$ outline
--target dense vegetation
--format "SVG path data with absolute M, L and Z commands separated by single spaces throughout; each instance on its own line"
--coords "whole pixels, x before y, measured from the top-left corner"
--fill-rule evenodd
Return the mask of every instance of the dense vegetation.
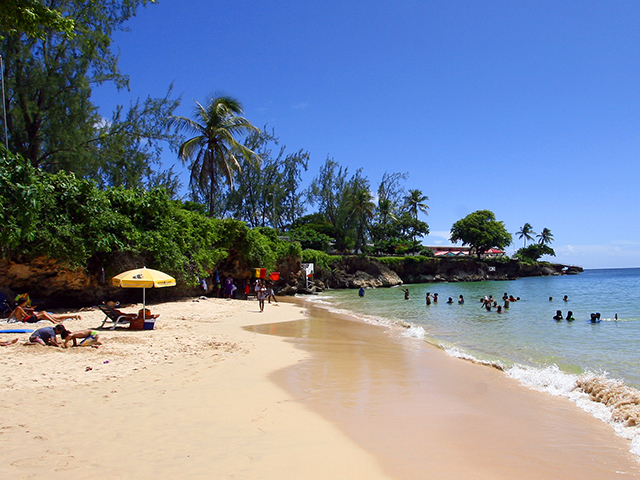
M 191 209 L 180 201 L 171 200 L 165 191 L 158 187 L 147 190 L 116 187 L 101 190 L 93 181 L 76 178 L 74 174 L 66 172 L 52 174 L 40 171 L 19 156 L 2 154 L 0 158 L 0 242 L 3 258 L 24 261 L 44 256 L 64 262 L 71 266 L 83 266 L 95 274 L 103 268 L 109 276 L 124 269 L 144 265 L 167 272 L 188 285 L 195 285 L 199 278 L 208 277 L 217 269 L 232 261 L 235 269 L 246 271 L 254 267 L 275 268 L 278 262 L 290 257 L 300 257 L 300 244 L 279 240 L 273 229 L 249 229 L 244 222 L 231 219 L 213 219 Z

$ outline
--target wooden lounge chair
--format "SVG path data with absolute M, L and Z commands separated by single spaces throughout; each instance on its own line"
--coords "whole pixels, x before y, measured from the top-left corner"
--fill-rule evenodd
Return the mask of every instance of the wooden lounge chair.
M 97 306 L 105 315 L 103 322 L 99 328 L 103 328 L 108 321 L 113 322 L 113 327 L 112 325 L 111 330 L 115 330 L 118 324 L 123 324 L 130 323 L 130 314 L 119 314 L 105 304 L 102 304 Z

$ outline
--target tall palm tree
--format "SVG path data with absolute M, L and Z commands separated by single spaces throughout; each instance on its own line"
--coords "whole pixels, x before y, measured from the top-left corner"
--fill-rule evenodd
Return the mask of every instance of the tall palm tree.
M 411 216 L 416 220 L 418 219 L 418 212 L 420 211 L 427 215 L 428 215 L 428 207 L 425 201 L 429 200 L 428 196 L 424 195 L 422 191 L 418 189 L 410 189 L 407 194 L 404 198 L 404 202 L 405 207 Z M 416 236 L 414 232 L 413 239 L 415 245 L 416 240 Z
M 369 190 L 367 184 L 354 185 L 353 192 L 350 192 L 347 204 L 350 211 L 350 219 L 355 225 L 356 235 L 355 250 L 363 251 L 366 240 L 366 234 L 375 211 L 375 205 L 373 196 Z
M 544 245 L 550 244 L 553 240 L 553 235 L 550 230 L 551 229 L 545 228 L 541 232 L 538 236 L 537 234 L 538 242 L 539 244 Z
M 239 101 L 232 97 L 225 96 L 213 97 L 205 107 L 196 101 L 197 106 L 194 110 L 194 120 L 180 116 L 173 116 L 170 120 L 170 124 L 175 126 L 178 131 L 183 130 L 194 135 L 181 145 L 178 152 L 179 158 L 184 162 L 191 160 L 190 168 L 191 172 L 191 187 L 207 198 L 210 217 L 214 215 L 216 194 L 219 193 L 219 177 L 225 178 L 231 190 L 233 190 L 233 175 L 235 171 L 242 171 L 236 156 L 237 152 L 259 162 L 259 157 L 250 149 L 239 142 L 235 137 L 243 134 L 260 131 L 242 116 L 242 107 Z
M 379 221 L 382 225 L 386 225 L 389 220 L 397 220 L 397 216 L 395 214 L 395 206 L 391 199 L 385 198 L 386 199 L 379 198 L 378 201 L 377 211 L 379 219 Z
M 405 205 L 410 214 L 416 219 L 418 218 L 418 212 L 420 211 L 427 215 L 428 215 L 428 206 L 423 202 L 430 199 L 425 195 L 423 194 L 421 190 L 417 189 L 411 189 L 405 197 Z
M 517 234 L 519 239 L 523 239 L 524 237 L 524 245 L 522 246 L 526 247 L 526 243 L 528 240 L 530 241 L 534 239 L 535 232 L 534 232 L 532 227 L 529 223 L 525 223 L 523 227 L 517 232 L 515 233 Z

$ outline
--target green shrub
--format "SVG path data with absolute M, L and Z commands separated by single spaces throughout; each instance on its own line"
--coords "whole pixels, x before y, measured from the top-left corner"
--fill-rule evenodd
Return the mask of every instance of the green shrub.
M 312 263 L 316 266 L 323 269 L 327 270 L 331 269 L 330 264 L 334 262 L 341 260 L 341 256 L 330 255 L 324 252 L 319 251 L 310 249 L 302 250 L 301 261 L 304 263 Z
M 195 205 L 172 201 L 164 190 L 155 188 L 147 191 L 116 188 L 101 190 L 92 182 L 76 178 L 73 174 L 65 172 L 49 174 L 37 170 L 19 156 L 0 154 L 0 253 L 4 259 L 26 261 L 45 256 L 74 267 L 84 267 L 91 273 L 103 268 L 110 277 L 125 269 L 144 265 L 164 271 L 186 285 L 196 285 L 199 278 L 211 275 L 221 263 L 233 256 L 234 264 L 247 269 L 257 267 L 273 269 L 280 260 L 301 255 L 300 243 L 280 240 L 273 229 L 250 229 L 241 221 L 213 219 L 204 216 Z

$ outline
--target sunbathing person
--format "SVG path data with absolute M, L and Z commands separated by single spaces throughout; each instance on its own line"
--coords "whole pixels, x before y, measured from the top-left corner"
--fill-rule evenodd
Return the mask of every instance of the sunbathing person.
M 67 348 L 70 341 L 72 341 L 74 347 L 78 346 L 82 346 L 101 345 L 102 343 L 98 341 L 99 335 L 96 330 L 88 329 L 68 333 L 64 339 L 64 348 Z M 78 339 L 83 339 L 78 343 L 77 341 Z
M 58 324 L 65 320 L 70 318 L 81 319 L 80 315 L 74 314 L 51 314 L 45 311 L 37 312 L 30 308 L 26 307 L 27 302 L 25 298 L 20 298 L 16 307 L 9 316 L 9 318 L 14 317 L 19 321 L 27 323 L 35 323 L 41 320 L 48 320 L 55 324 Z
M 119 304 L 115 302 L 111 301 L 108 301 L 104 303 L 108 307 L 116 314 L 123 317 L 127 320 L 132 320 L 137 318 L 139 314 L 133 313 L 129 313 L 123 312 L 116 308 Z
M 123 312 L 117 309 L 118 304 L 112 301 L 108 301 L 104 303 L 108 307 L 115 313 L 119 316 L 123 316 L 128 320 L 139 319 L 143 318 L 143 309 L 141 309 L 136 313 L 129 313 Z M 155 319 L 155 318 L 159 317 L 159 314 L 152 315 L 149 309 L 145 308 L 144 311 L 144 318 L 150 319 L 151 318 Z

